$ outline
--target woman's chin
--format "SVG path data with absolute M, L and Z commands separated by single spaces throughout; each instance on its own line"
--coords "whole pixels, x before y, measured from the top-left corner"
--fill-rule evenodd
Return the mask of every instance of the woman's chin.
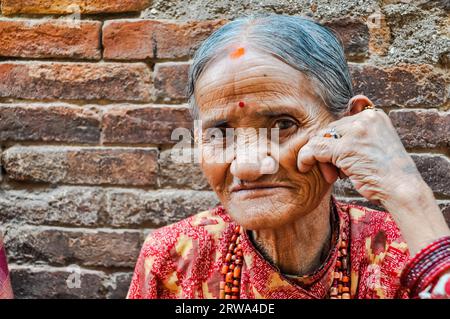
M 298 206 L 293 203 L 301 204 L 293 199 L 287 200 L 285 196 L 281 196 L 281 194 L 274 194 L 263 196 L 248 193 L 236 196 L 232 196 L 231 200 L 227 203 L 226 207 L 229 214 L 235 222 L 247 229 L 254 230 L 268 228 L 276 228 L 281 226 L 284 224 L 291 222 L 293 216 L 298 210 Z

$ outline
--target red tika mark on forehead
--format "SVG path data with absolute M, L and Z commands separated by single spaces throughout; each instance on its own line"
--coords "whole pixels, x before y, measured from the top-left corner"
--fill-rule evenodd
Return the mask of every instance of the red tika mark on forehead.
M 241 57 L 245 54 L 245 49 L 242 47 L 240 47 L 238 48 L 230 54 L 230 58 L 233 59 L 237 59 Z
M 243 107 L 245 106 L 245 103 L 242 101 L 241 100 L 238 104 L 238 106 L 242 108 Z

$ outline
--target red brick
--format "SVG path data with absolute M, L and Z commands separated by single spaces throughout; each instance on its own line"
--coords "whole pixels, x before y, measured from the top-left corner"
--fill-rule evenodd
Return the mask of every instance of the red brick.
M 111 63 L 49 63 L 0 63 L 0 97 L 37 100 L 95 100 L 118 101 L 146 101 L 150 100 L 151 80 L 151 72 L 144 63 L 123 63 L 119 64 Z
M 450 147 L 450 112 L 439 112 L 434 109 L 432 110 L 394 110 L 389 113 L 389 115 L 395 127 L 405 146 L 411 148 L 425 148 L 446 147 Z
M 187 102 L 187 87 L 189 67 L 189 63 L 176 63 L 170 63 L 156 64 L 154 71 L 154 89 L 155 87 L 154 95 L 156 100 L 168 103 L 169 102 Z
M 10 262 L 44 262 L 60 266 L 67 266 L 73 263 L 85 266 L 124 267 L 132 268 L 135 264 L 141 247 L 141 232 L 129 230 L 100 230 L 57 228 L 40 226 L 23 226 L 8 229 L 8 233 L 5 237 L 5 246 L 8 250 L 8 254 Z M 27 251 L 27 254 L 23 254 L 22 251 Z
M 4 15 L 21 14 L 64 14 L 77 12 L 85 14 L 106 13 L 134 12 L 143 10 L 145 8 L 149 5 L 149 0 L 2 0 L 2 11 Z
M 103 36 L 104 58 L 118 60 L 140 60 L 149 58 L 166 59 L 173 59 L 186 58 L 192 56 L 195 50 L 203 40 L 207 38 L 213 31 L 223 25 L 227 21 L 221 20 L 216 20 L 185 22 L 176 23 L 167 21 L 147 20 L 118 20 L 106 22 L 103 29 Z
M 100 117 L 95 110 L 73 106 L 59 104 L 55 105 L 37 104 L 0 104 L 0 141 L 34 141 L 57 142 L 99 143 L 100 139 Z
M 32 146 L 28 147 L 16 146 L 8 149 L 3 153 L 3 161 L 7 176 L 12 180 L 37 182 L 56 183 L 100 185 L 106 184 L 125 185 L 154 186 L 156 182 L 157 164 L 157 150 L 152 148 L 92 148 L 70 147 Z
M 366 94 L 378 107 L 438 107 L 446 102 L 446 82 L 443 76 L 434 72 L 431 66 L 427 65 L 407 65 L 405 64 L 393 67 L 384 68 L 368 65 L 363 65 L 351 64 L 350 69 L 353 79 L 354 90 L 355 94 Z
M 66 58 L 89 59 L 100 59 L 101 57 L 99 38 L 100 37 L 101 23 L 96 21 L 81 21 L 76 24 L 72 22 L 31 20 L 0 20 L 0 56 L 9 57 L 34 58 Z
M 346 17 L 331 20 L 324 23 L 324 25 L 328 27 L 334 31 L 341 40 L 344 48 L 345 53 L 347 58 L 351 60 L 358 60 L 367 57 L 368 55 L 369 31 L 367 25 L 363 20 Z
M 189 108 L 182 106 L 158 106 L 154 105 L 140 106 L 125 106 L 109 108 L 105 111 L 103 118 L 103 143 L 149 144 L 167 144 L 179 142 L 177 140 L 173 141 L 171 137 L 173 130 L 177 128 L 186 128 L 190 129 L 192 126 L 192 120 L 189 113 Z

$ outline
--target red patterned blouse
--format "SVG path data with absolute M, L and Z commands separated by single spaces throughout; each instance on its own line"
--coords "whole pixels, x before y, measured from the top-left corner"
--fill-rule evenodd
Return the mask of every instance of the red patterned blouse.
M 445 298 L 450 296 L 450 278 L 449 274 L 441 276 L 417 296 L 413 296 L 400 283 L 401 274 L 410 259 L 408 248 L 391 216 L 387 213 L 355 205 L 343 203 L 333 200 L 336 209 L 338 221 L 338 235 L 323 265 L 315 272 L 306 276 L 295 277 L 282 274 L 279 270 L 262 256 L 244 230 L 240 233 L 243 256 L 243 262 L 240 280 L 240 298 L 294 299 L 311 298 L 328 298 L 342 237 L 349 238 L 350 272 L 350 298 L 409 298 L 413 297 L 430 298 Z M 219 298 L 222 264 L 236 225 L 220 205 L 214 209 L 197 214 L 174 224 L 156 230 L 147 237 L 140 254 L 127 298 Z

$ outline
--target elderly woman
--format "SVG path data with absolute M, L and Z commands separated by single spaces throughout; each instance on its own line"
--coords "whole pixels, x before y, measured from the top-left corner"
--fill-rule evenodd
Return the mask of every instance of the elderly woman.
M 224 26 L 205 41 L 195 54 L 190 73 L 190 99 L 194 117 L 201 121 L 203 133 L 212 128 L 224 134 L 205 134 L 195 137 L 201 147 L 202 169 L 211 186 L 220 199 L 221 205 L 155 231 L 146 240 L 138 260 L 128 298 L 342 298 L 436 298 L 450 296 L 450 232 L 430 189 L 423 180 L 401 142 L 387 115 L 381 110 L 376 109 L 367 97 L 353 94 L 351 81 L 343 50 L 337 38 L 325 27 L 304 18 L 274 15 L 264 17 L 239 19 Z M 339 202 L 331 195 L 333 183 L 343 177 L 349 178 L 358 192 L 368 200 L 384 207 L 387 212 Z M 269 131 L 278 133 L 276 144 L 278 151 L 273 153 L 270 147 L 258 147 L 259 135 Z M 235 134 L 247 135 L 236 142 L 225 137 L 227 129 L 238 129 Z M 225 162 L 216 155 L 225 148 L 229 151 Z M 253 155 L 256 161 L 247 161 Z

